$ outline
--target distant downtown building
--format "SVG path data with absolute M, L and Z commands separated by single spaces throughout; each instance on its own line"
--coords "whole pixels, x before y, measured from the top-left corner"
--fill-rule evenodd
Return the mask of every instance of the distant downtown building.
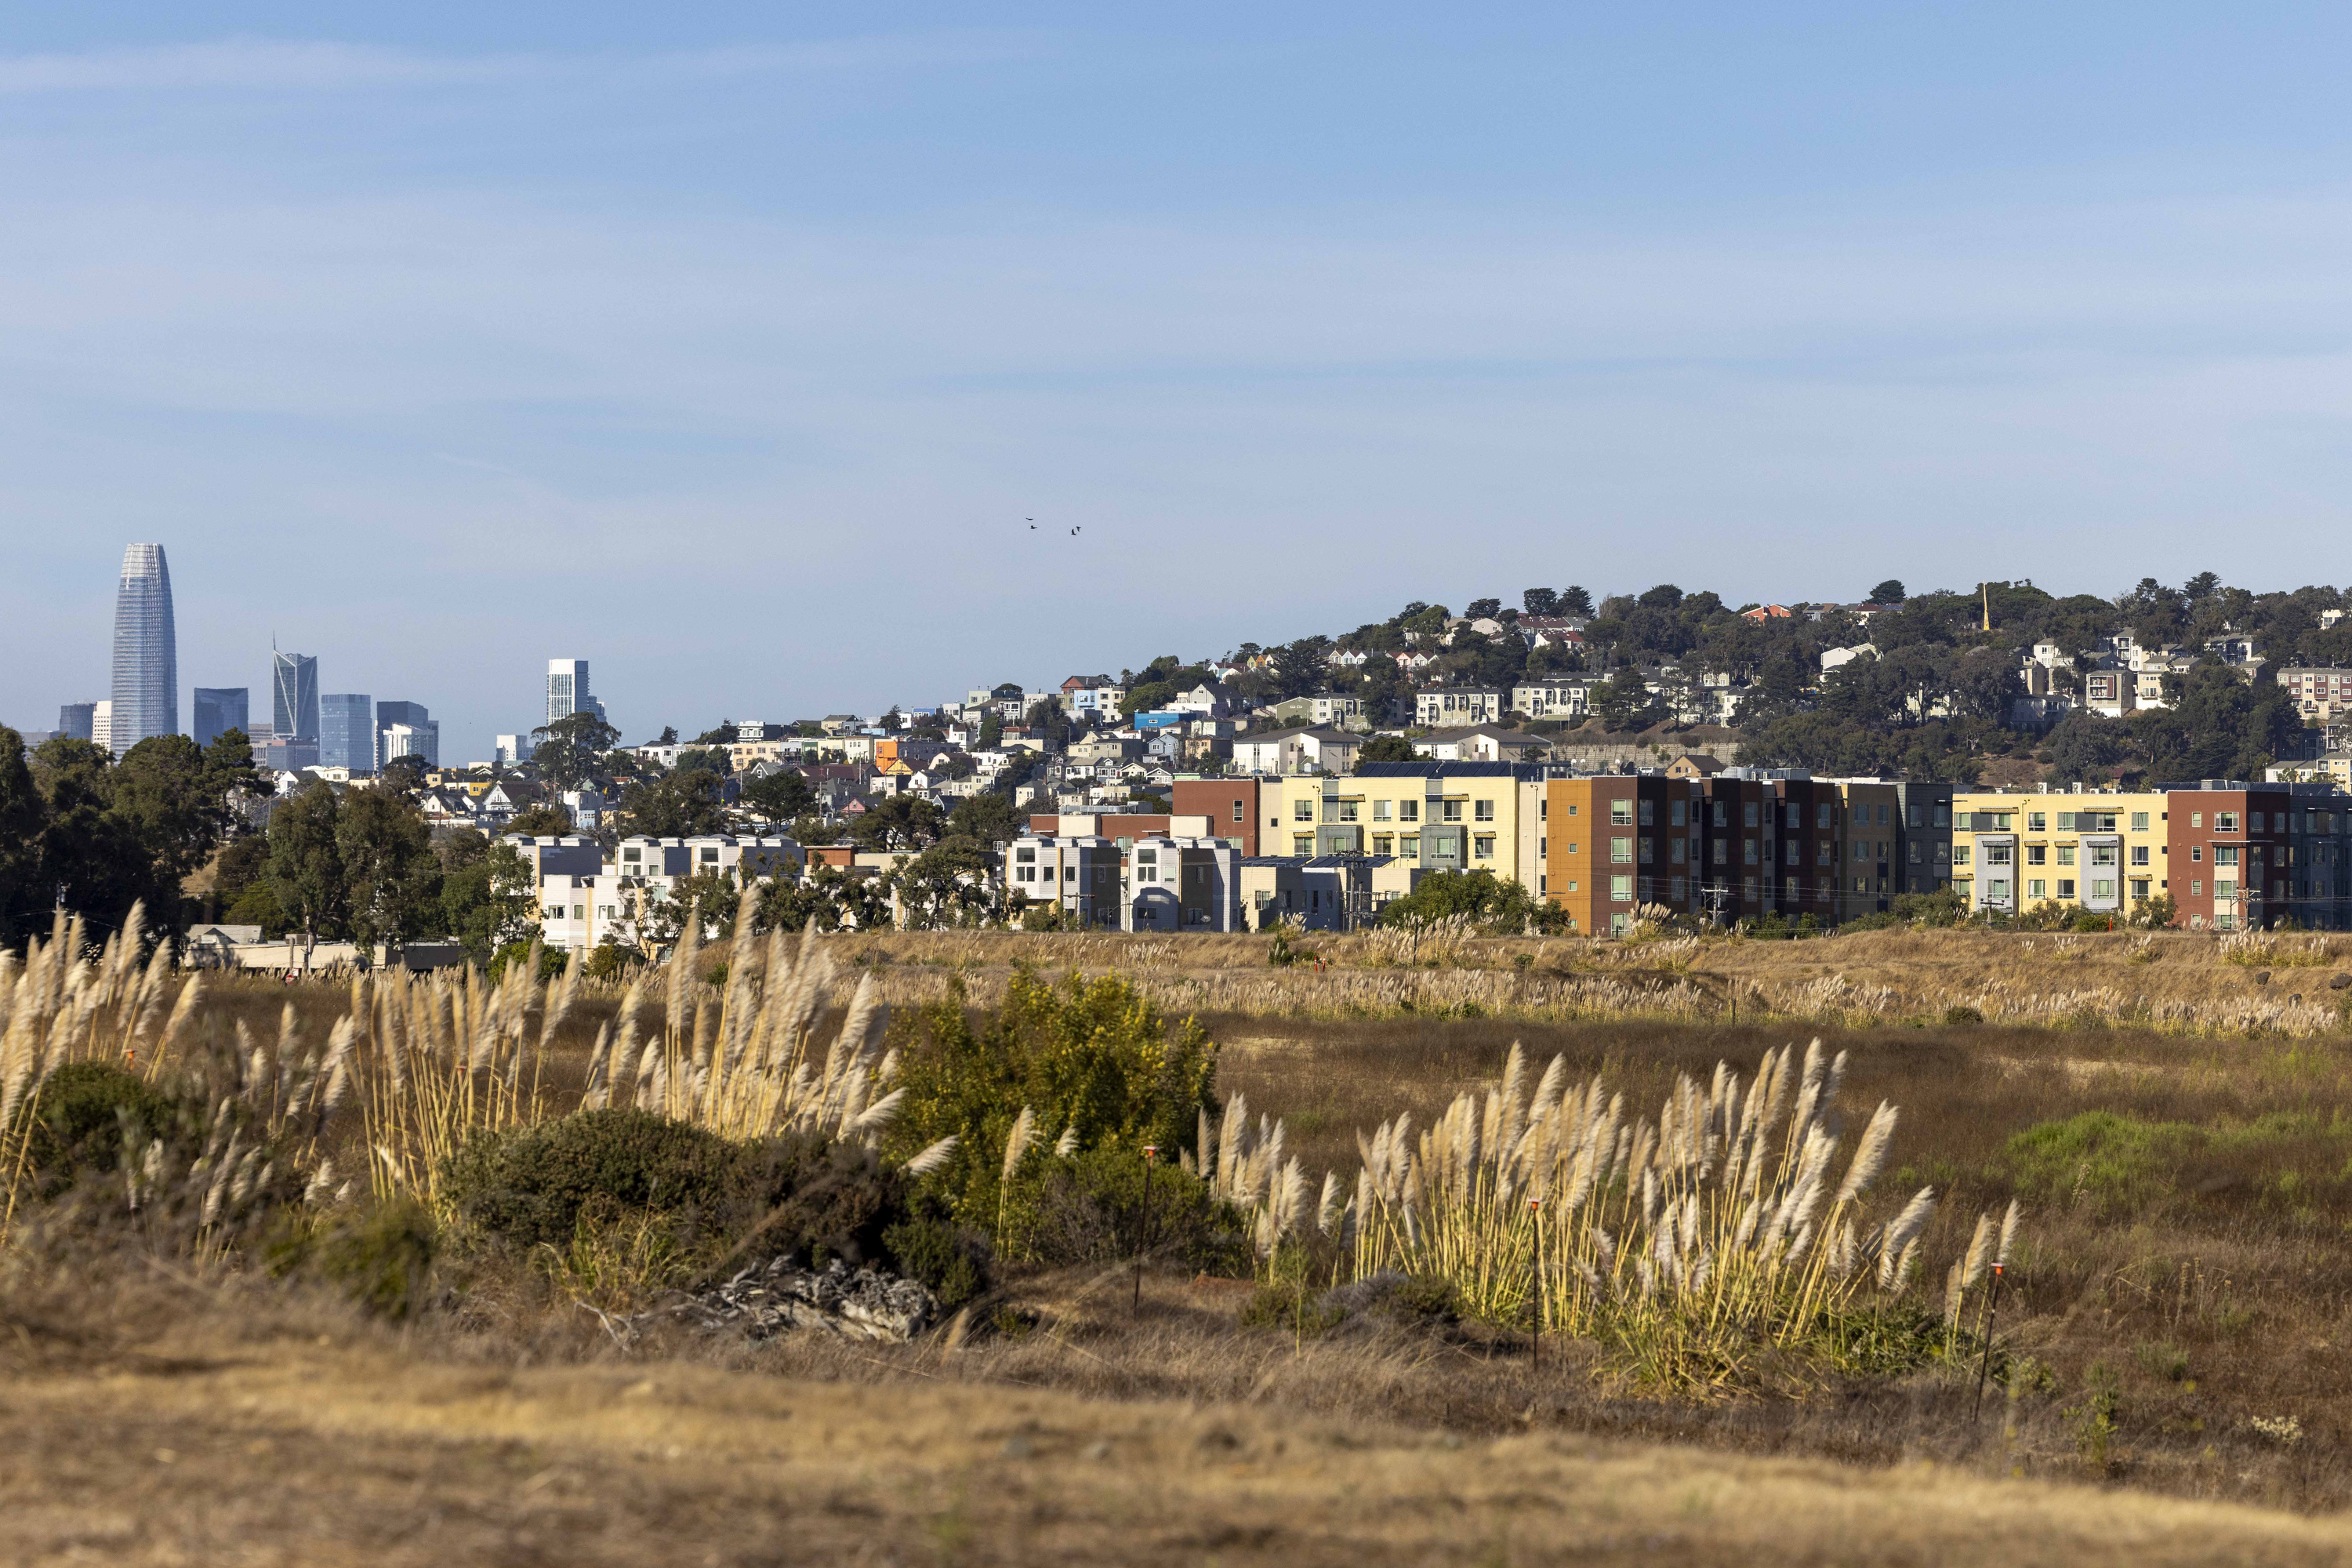
M 272 649 L 272 725 L 275 741 L 317 742 L 321 733 L 316 658 Z
M 114 631 L 111 703 L 109 744 L 117 757 L 142 740 L 178 733 L 176 639 L 169 573 L 163 547 L 157 543 L 131 543 L 126 547 L 119 586 Z
M 60 736 L 89 741 L 93 739 L 96 710 L 99 705 L 97 701 L 61 704 L 56 733 Z
M 198 689 L 194 690 L 194 717 L 193 738 L 199 746 L 208 746 L 222 733 L 230 729 L 239 730 L 251 739 L 248 724 L 249 689 Z
M 578 711 L 597 710 L 591 693 L 589 662 L 584 659 L 551 659 L 548 666 L 546 722 L 551 725 Z
M 395 756 L 409 755 L 417 756 L 427 767 L 439 767 L 439 724 L 431 719 L 425 705 L 415 702 L 388 700 L 377 703 L 376 711 L 378 766 L 388 764 Z
M 319 762 L 321 766 L 347 768 L 354 776 L 374 773 L 377 762 L 375 704 L 367 693 L 327 694 L 320 699 L 320 726 L 319 735 Z

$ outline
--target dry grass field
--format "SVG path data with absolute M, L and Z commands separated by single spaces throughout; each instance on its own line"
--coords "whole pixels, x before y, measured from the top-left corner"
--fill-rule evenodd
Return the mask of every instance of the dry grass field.
M 1972 1369 L 1940 1361 L 1893 1379 L 1840 1381 L 1793 1363 L 1716 1398 L 1664 1397 L 1597 1347 L 1490 1325 L 1363 1314 L 1337 1325 L 1244 1316 L 1255 1286 L 1163 1271 L 1088 1270 L 1015 1277 L 959 1332 L 887 1347 L 802 1333 L 757 1346 L 669 1331 L 620 1343 L 543 1278 L 474 1283 L 462 1306 L 389 1327 L 314 1290 L 157 1259 L 45 1259 L 37 1235 L 0 1258 L 0 1505 L 7 1561 L 622 1561 L 683 1547 L 685 1561 L 1541 1562 L 1558 1560 L 2338 1562 L 2352 1552 L 2352 1380 L 2343 1369 L 2352 1337 L 2352 1050 L 2331 978 L 2352 968 L 2322 937 L 2226 950 L 2211 938 L 1889 931 L 1802 943 L 1451 942 L 1415 955 L 1380 937 L 1315 942 L 1321 963 L 1269 968 L 1263 939 L 949 935 L 837 939 L 845 972 L 873 973 L 890 1000 L 993 1002 L 1014 966 L 1127 972 L 1218 1041 L 1217 1091 L 1279 1117 L 1308 1172 L 1352 1181 L 1360 1135 L 1403 1110 L 1423 1126 L 1457 1091 L 1492 1081 L 1513 1042 L 1656 1109 L 1676 1079 L 1814 1037 L 1848 1056 L 1845 1103 L 1902 1108 L 1886 1186 L 1943 1193 L 1929 1250 L 1948 1256 L 1977 1213 L 2019 1199 L 2025 1215 L 1995 1335 L 2002 1369 L 1979 1407 Z M 321 1036 L 352 1003 L 345 986 L 220 984 L 208 1004 L 265 1036 L 291 1005 L 300 1030 Z M 572 1092 L 618 991 L 585 994 L 557 1037 L 550 1089 Z

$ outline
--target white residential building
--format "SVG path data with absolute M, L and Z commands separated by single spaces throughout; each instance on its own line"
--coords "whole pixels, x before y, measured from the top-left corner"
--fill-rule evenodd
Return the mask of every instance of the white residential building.
M 1510 709 L 1532 719 L 1580 719 L 1590 711 L 1590 691 L 1594 683 L 1589 677 L 1523 683 L 1512 689 Z
M 1327 773 L 1340 774 L 1351 771 L 1365 737 L 1361 735 L 1328 729 L 1294 728 L 1237 737 L 1233 742 L 1233 772 L 1244 773 L 1301 774 L 1318 769 Z
M 1422 728 L 1453 727 L 1497 722 L 1502 719 L 1507 693 L 1497 689 L 1441 687 L 1421 690 L 1415 697 L 1415 723 Z

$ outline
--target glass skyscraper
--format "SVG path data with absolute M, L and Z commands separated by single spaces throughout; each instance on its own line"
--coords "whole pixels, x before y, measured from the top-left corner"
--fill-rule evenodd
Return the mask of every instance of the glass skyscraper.
M 120 581 L 114 631 L 110 745 L 118 757 L 142 740 L 178 732 L 176 641 L 170 579 L 163 546 L 155 542 L 127 545 Z
M 588 660 L 582 659 L 551 659 L 548 668 L 546 722 L 551 724 L 577 711 L 595 710 L 596 705 L 590 692 Z
M 194 690 L 194 720 L 193 737 L 199 746 L 209 746 L 218 735 L 229 729 L 236 729 L 251 739 L 248 724 L 249 689 L 205 689 L 200 688 Z
M 320 737 L 320 710 L 316 658 L 272 650 L 272 700 L 273 730 L 278 742 L 297 740 L 316 742 Z
M 377 750 L 382 763 L 388 763 L 395 755 L 417 756 L 426 766 L 438 768 L 439 726 L 430 719 L 426 705 L 413 702 L 386 700 L 376 704 Z
M 373 701 L 368 694 L 328 694 L 320 699 L 320 765 L 346 768 L 355 774 L 372 773 L 376 768 L 376 728 Z
M 97 701 L 62 704 L 60 708 L 57 734 L 87 741 L 93 740 Z

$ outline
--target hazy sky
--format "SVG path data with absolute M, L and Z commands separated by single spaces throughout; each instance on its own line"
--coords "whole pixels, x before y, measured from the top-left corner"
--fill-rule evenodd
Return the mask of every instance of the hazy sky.
M 455 762 L 539 717 L 545 659 L 582 656 L 625 732 L 887 705 L 1352 626 L 1401 605 L 1580 582 L 1599 593 L 1670 581 L 1738 598 L 1853 598 L 1888 574 L 1921 588 L 2007 576 L 2097 594 L 2209 568 L 2254 588 L 2340 580 L 2351 473 L 2352 11 L 2237 5 L 1282 6 L 343 5 L 12 5 L 0 35 L 0 721 L 47 728 L 59 701 L 105 694 L 114 575 L 126 541 L 163 541 L 176 579 L 183 688 L 265 684 L 268 641 L 320 656 L 322 689 L 429 703 Z

